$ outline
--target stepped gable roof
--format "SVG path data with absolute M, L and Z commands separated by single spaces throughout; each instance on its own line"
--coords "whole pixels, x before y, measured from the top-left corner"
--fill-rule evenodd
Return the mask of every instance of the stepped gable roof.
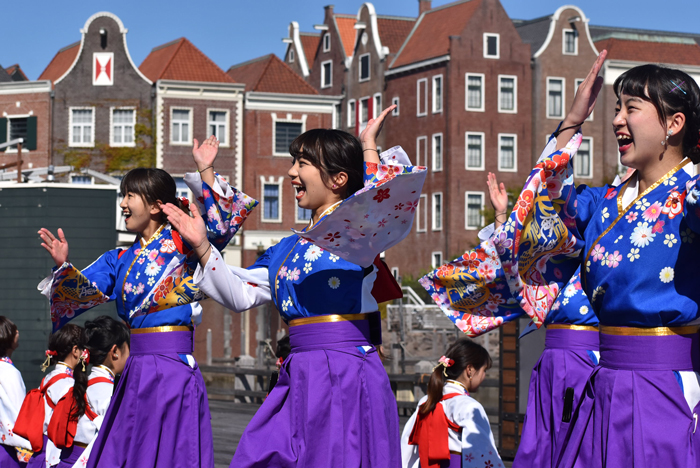
M 53 83 L 67 72 L 74 62 L 80 49 L 80 40 L 61 49 L 57 53 L 39 77 L 38 80 L 49 80 Z
M 13 81 L 29 81 L 29 80 L 22 70 L 18 64 L 14 64 L 4 69 L 11 77 Z
M 426 60 L 443 56 L 449 54 L 449 36 L 460 35 L 480 4 L 480 0 L 463 0 L 432 9 L 425 12 L 420 16 L 398 54 L 389 67 L 395 68 Z
M 207 56 L 196 47 L 187 39 L 183 37 L 154 48 L 138 68 L 152 82 L 162 79 L 182 81 L 203 82 L 234 83 L 233 79 L 228 75 Z
M 338 14 L 334 14 L 333 18 L 335 22 L 340 35 L 346 57 L 349 57 L 353 55 L 355 39 L 356 35 L 354 27 L 357 21 L 355 15 Z
M 270 54 L 231 67 L 227 73 L 235 82 L 244 83 L 247 91 L 289 94 L 312 94 L 317 95 L 318 91 L 310 85 L 274 54 Z
M 318 33 L 310 33 L 300 32 L 299 36 L 300 38 L 301 44 L 309 69 L 313 67 L 314 60 L 320 41 L 321 35 Z
M 391 54 L 397 54 L 406 38 L 413 28 L 417 18 L 377 15 L 377 21 L 378 31 L 382 46 L 387 46 Z
M 596 41 L 595 46 L 600 52 L 604 49 L 608 50 L 607 60 L 621 60 L 650 63 L 657 63 L 691 65 L 700 66 L 700 46 L 692 39 L 672 41 L 654 40 L 642 40 L 622 39 L 614 37 Z

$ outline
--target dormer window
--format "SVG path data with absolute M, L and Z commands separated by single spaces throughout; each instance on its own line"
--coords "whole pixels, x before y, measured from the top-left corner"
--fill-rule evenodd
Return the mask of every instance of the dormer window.
M 360 56 L 359 79 L 359 81 L 366 81 L 370 79 L 370 54 L 365 54 Z
M 573 29 L 563 30 L 563 48 L 562 52 L 566 55 L 578 55 L 578 35 L 577 31 Z
M 290 49 L 289 54 L 289 62 L 292 63 L 295 61 L 295 54 L 293 49 Z
M 483 49 L 484 47 L 483 55 L 485 58 L 489 58 L 496 59 L 500 58 L 499 43 L 499 34 L 489 33 L 484 33 L 483 38 Z
M 323 52 L 330 52 L 331 48 L 330 34 L 329 33 L 325 33 L 323 37 Z

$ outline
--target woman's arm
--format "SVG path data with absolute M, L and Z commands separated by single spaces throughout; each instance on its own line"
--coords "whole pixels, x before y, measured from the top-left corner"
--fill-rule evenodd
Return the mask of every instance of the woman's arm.
M 384 121 L 387 115 L 396 108 L 396 105 L 392 105 L 384 110 L 376 119 L 370 119 L 366 127 L 362 132 L 360 136 L 364 159 L 365 163 L 372 163 L 379 164 L 380 162 L 379 153 L 377 148 L 376 139 L 379 135 L 383 127 Z
M 194 143 L 192 151 L 194 161 L 202 178 L 202 181 L 211 187 L 213 187 L 215 182 L 215 177 L 214 162 L 218 153 L 219 142 L 217 138 L 213 135 L 202 142 L 200 147 L 198 140 L 194 138 Z

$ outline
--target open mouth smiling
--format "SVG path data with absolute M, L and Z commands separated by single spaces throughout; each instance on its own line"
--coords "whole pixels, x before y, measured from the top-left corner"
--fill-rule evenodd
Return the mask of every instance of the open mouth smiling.
M 616 135 L 618 146 L 621 153 L 626 151 L 632 146 L 633 140 L 631 136 L 622 132 L 618 132 Z

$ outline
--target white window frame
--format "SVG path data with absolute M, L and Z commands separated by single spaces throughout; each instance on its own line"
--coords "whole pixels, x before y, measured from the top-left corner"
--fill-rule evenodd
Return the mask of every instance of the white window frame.
M 422 233 L 427 232 L 427 194 L 421 194 L 419 198 L 419 202 L 416 208 L 416 232 Z M 422 230 L 421 227 L 421 216 L 422 218 Z
M 431 214 L 431 223 L 432 231 L 442 231 L 444 222 L 443 214 L 444 200 L 443 193 L 441 192 L 432 193 L 431 202 L 432 209 Z M 440 200 L 439 210 L 437 210 L 436 205 L 436 199 L 438 196 Z M 439 213 L 439 224 L 435 215 Z
M 289 55 L 288 55 L 290 64 L 291 63 L 294 63 L 295 59 L 295 54 L 293 46 L 291 49 L 290 47 Z
M 34 114 L 19 114 L 17 115 L 4 115 L 3 117 L 7 119 L 7 125 L 6 129 L 7 141 L 11 141 L 11 130 L 10 132 L 11 124 L 11 120 L 16 119 L 27 119 Z M 5 148 L 5 154 L 12 153 L 18 153 L 17 145 L 13 145 Z M 27 150 L 23 147 L 23 152 L 29 151 Z M 94 133 L 94 126 L 93 131 Z
M 371 80 L 371 53 L 366 53 L 359 56 L 358 61 L 358 82 L 364 82 Z M 367 56 L 367 78 L 362 78 L 362 58 Z
M 295 223 L 298 224 L 309 224 L 309 221 L 311 220 L 303 220 L 298 217 L 299 212 L 299 208 L 298 204 L 299 203 L 295 204 Z
M 442 172 L 444 165 L 444 142 L 443 133 L 441 132 L 432 135 L 431 142 L 432 152 L 432 168 L 433 172 Z M 437 164 L 436 144 L 436 140 L 439 136 L 440 140 L 440 159 L 439 157 L 440 165 Z
M 192 146 L 193 126 L 193 108 L 187 107 L 176 106 L 174 107 L 170 107 L 169 144 L 172 146 Z M 173 132 L 173 110 L 188 111 L 188 122 L 189 128 L 188 133 L 188 137 L 187 141 L 180 141 L 176 142 L 172 140 Z M 180 122 L 185 122 L 183 121 L 177 121 Z
M 506 113 L 517 114 L 518 90 L 518 80 L 516 75 L 498 75 L 498 113 Z M 502 84 L 501 86 L 502 79 L 513 79 L 514 83 L 513 93 L 514 105 L 512 110 L 501 108 Z
M 578 78 L 574 80 L 574 93 L 573 95 L 575 96 L 577 92 L 580 85 L 585 79 Z M 586 119 L 586 121 L 593 121 L 594 117 L 594 111 L 591 111 L 590 115 Z
M 94 185 L 95 183 L 95 178 L 92 176 L 87 175 L 83 174 L 71 174 L 70 177 L 70 182 L 71 184 L 80 185 Z M 90 180 L 89 184 L 79 184 L 73 181 L 75 177 L 85 177 L 90 179 Z
M 399 273 L 399 268 L 397 267 L 392 267 L 391 270 L 391 272 L 394 277 L 398 282 L 400 278 Z
M 562 54 L 565 55 L 578 56 L 578 46 L 579 40 L 578 42 L 579 36 L 577 30 L 573 29 L 562 29 Z M 567 32 L 572 32 L 574 35 L 574 52 L 566 52 L 566 36 Z
M 373 117 L 371 117 L 375 119 L 381 114 L 382 110 L 382 94 L 380 93 L 375 93 L 373 96 L 373 109 L 372 113 Z
M 85 106 L 77 106 L 75 107 L 69 107 L 69 130 L 68 134 L 69 138 L 69 147 L 95 147 L 95 107 Z M 92 110 L 92 122 L 91 143 L 73 143 L 73 110 Z M 83 124 L 78 124 L 82 127 Z M 81 133 L 82 136 L 82 130 Z M 9 131 L 8 134 L 9 137 Z
M 431 265 L 433 269 L 434 269 L 438 268 L 444 264 L 444 260 L 443 253 L 440 251 L 435 251 L 431 252 Z M 439 263 L 434 260 L 436 260 L 436 255 L 439 255 L 440 259 Z
M 432 114 L 443 113 L 443 104 L 444 100 L 443 98 L 444 92 L 444 83 L 443 74 L 432 76 Z M 435 82 L 440 81 L 440 90 L 439 101 L 436 90 L 437 87 Z
M 136 143 L 136 129 L 135 131 L 137 116 L 135 107 L 110 107 L 110 111 L 109 134 L 110 147 L 135 147 Z M 115 110 L 133 110 L 133 121 L 132 126 L 134 134 L 133 137 L 133 141 L 129 143 L 116 143 L 114 140 L 114 130 L 113 115 Z
M 348 111 L 347 115 L 348 125 L 346 125 L 350 128 L 354 128 L 356 124 L 357 114 L 357 103 L 355 99 L 353 99 L 348 101 Z
M 367 124 L 372 117 L 369 111 L 369 106 L 373 99 L 371 96 L 365 96 L 357 99 L 357 107 L 359 127 L 360 132 L 364 130 Z M 363 122 L 362 117 L 363 101 L 366 101 L 367 109 L 367 120 Z
M 422 78 L 417 80 L 416 84 L 417 86 L 416 90 L 417 94 L 417 98 L 416 103 L 417 104 L 416 111 L 416 116 L 420 117 L 423 116 L 427 116 L 428 102 L 428 93 L 427 78 Z M 424 89 L 423 104 L 423 112 L 421 112 L 421 85 Z
M 262 223 L 282 223 L 283 204 L 283 189 L 284 177 L 281 176 L 276 178 L 274 176 L 270 176 L 266 179 L 264 176 L 260 176 L 260 191 L 261 208 L 260 213 Z M 265 185 L 278 185 L 278 218 L 265 218 Z
M 428 147 L 427 146 L 427 136 L 421 136 L 416 138 L 416 166 L 428 167 L 427 154 Z
M 400 101 L 399 97 L 393 97 L 392 100 L 392 105 L 396 105 L 396 107 L 392 112 L 392 116 L 399 116 L 400 114 Z
M 465 169 L 469 171 L 485 171 L 485 132 L 476 132 L 466 131 L 465 134 Z M 469 149 L 468 144 L 470 135 L 477 135 L 481 137 L 481 165 L 478 167 L 469 167 L 469 161 L 468 151 Z
M 276 152 L 276 125 L 278 122 L 291 123 L 301 123 L 302 125 L 301 134 L 306 131 L 306 124 L 307 116 L 306 114 L 302 114 L 301 118 L 296 119 L 292 118 L 292 114 L 287 114 L 285 118 L 279 118 L 276 113 L 271 113 L 272 121 L 272 148 L 271 148 L 273 156 L 282 156 L 291 157 L 288 151 L 283 153 Z
M 484 192 L 470 191 L 465 191 L 465 208 L 464 212 L 465 216 L 465 230 L 477 230 L 481 228 L 484 224 L 483 209 L 484 211 L 485 194 Z M 481 206 L 480 208 L 481 218 L 479 226 L 470 226 L 468 223 L 469 219 L 468 212 L 469 205 L 468 204 L 469 195 L 479 195 L 481 198 Z
M 226 138 L 225 142 L 218 146 L 226 148 L 230 147 L 230 140 L 231 142 L 230 133 L 230 113 L 228 109 L 212 108 L 207 108 L 207 135 L 212 135 L 208 132 L 210 131 L 210 127 L 213 122 L 209 120 L 211 112 L 221 112 L 225 113 L 224 131 Z M 221 122 L 216 122 L 217 125 L 221 124 Z
M 582 140 L 588 140 L 589 144 L 589 170 L 590 176 L 585 176 L 579 175 L 576 171 L 576 166 L 575 159 L 574 164 L 574 177 L 581 179 L 592 179 L 594 175 L 594 141 L 593 137 L 583 137 Z
M 545 96 L 546 100 L 545 107 L 546 105 L 546 117 L 549 119 L 553 119 L 560 120 L 564 118 L 566 103 L 565 96 L 566 98 L 566 79 L 563 77 L 559 77 L 547 76 L 546 79 L 546 92 Z M 550 88 L 550 84 L 552 80 L 561 80 L 562 84 L 561 90 L 562 96 L 561 115 L 556 115 L 550 114 L 549 102 Z
M 473 112 L 485 112 L 485 74 L 481 73 L 471 73 L 467 72 L 469 73 L 465 73 L 465 110 Z M 473 108 L 469 107 L 469 77 L 471 76 L 480 77 L 481 81 L 481 106 Z
M 331 50 L 331 41 L 330 32 L 326 32 L 323 36 L 322 40 L 323 44 L 323 52 L 330 52 Z
M 321 64 L 321 86 L 319 86 L 323 89 L 327 88 L 332 87 L 332 82 L 333 82 L 332 78 L 333 72 L 333 61 L 331 60 L 326 60 L 328 61 L 323 61 Z M 328 84 L 325 84 L 325 75 L 326 77 L 325 69 L 325 65 L 330 63 L 330 67 L 329 74 L 330 79 Z
M 503 172 L 517 172 L 518 162 L 518 154 L 517 150 L 518 146 L 518 141 L 517 134 L 507 133 L 498 133 L 498 171 Z M 504 168 L 501 164 L 502 159 L 501 148 L 501 140 L 505 137 L 512 137 L 514 142 L 513 151 L 514 151 L 513 156 L 514 159 L 513 168 Z
M 483 57 L 490 59 L 500 59 L 500 34 L 496 33 L 488 33 L 484 32 L 483 35 Z M 497 51 L 495 56 L 493 55 L 488 55 L 488 37 L 495 37 L 497 41 L 496 46 Z

